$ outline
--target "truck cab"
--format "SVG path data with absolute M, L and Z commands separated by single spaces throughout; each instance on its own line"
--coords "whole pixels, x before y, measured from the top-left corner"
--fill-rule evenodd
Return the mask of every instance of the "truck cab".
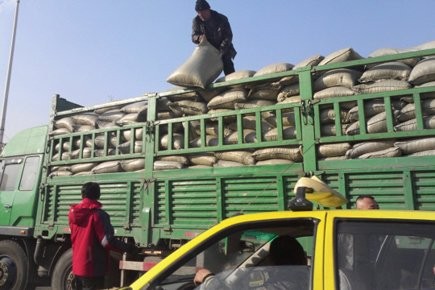
M 291 211 L 250 214 L 229 218 L 195 238 L 176 251 L 159 263 L 126 289 L 251 289 L 311 289 L 315 290 L 330 289 L 348 290 L 353 289 L 435 289 L 434 267 L 435 263 L 435 213 L 420 211 L 352 210 L 320 210 L 316 211 Z M 283 237 L 296 239 L 303 248 L 305 259 L 303 263 L 293 261 L 277 262 L 275 241 Z M 205 268 L 209 273 L 200 286 L 195 281 L 198 270 Z M 289 249 L 281 246 L 280 251 L 282 260 L 296 252 L 297 248 Z
M 47 133 L 47 127 L 43 126 L 26 130 L 15 136 L 4 148 L 0 157 L 0 235 L 15 236 L 31 236 L 33 232 L 37 207 L 37 202 L 39 194 L 39 184 L 41 176 Z

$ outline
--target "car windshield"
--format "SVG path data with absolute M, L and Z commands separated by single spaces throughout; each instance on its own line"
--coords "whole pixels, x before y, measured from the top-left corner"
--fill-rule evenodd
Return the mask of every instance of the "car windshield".
M 379 221 L 372 222 L 362 221 L 340 221 L 337 228 L 338 232 L 336 247 L 336 256 L 339 270 L 337 274 L 340 284 L 339 290 L 358 289 L 368 290 L 435 289 L 435 245 L 434 241 L 435 235 L 435 225 L 431 223 L 406 223 Z
M 163 278 L 147 289 L 173 290 L 202 289 L 293 289 L 303 290 L 309 289 L 310 281 L 310 266 L 312 258 L 313 238 L 315 231 L 315 223 L 311 220 L 298 220 L 274 225 L 274 223 L 252 225 L 237 229 L 233 229 L 225 234 L 211 240 L 196 252 L 187 257 L 174 269 Z M 207 271 L 206 279 L 200 280 L 198 276 L 200 271 Z

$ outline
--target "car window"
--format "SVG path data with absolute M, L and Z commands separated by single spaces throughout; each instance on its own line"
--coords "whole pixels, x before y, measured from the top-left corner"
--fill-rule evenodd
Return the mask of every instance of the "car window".
M 167 290 L 172 289 L 291 289 L 306 290 L 310 289 L 311 263 L 315 228 L 314 220 L 298 220 L 274 225 L 273 223 L 246 225 L 242 228 L 233 229 L 225 234 L 212 238 L 195 252 L 186 257 L 170 272 L 163 276 L 160 280 L 155 282 L 151 289 Z M 194 278 L 198 271 L 204 269 L 212 273 L 200 284 L 194 284 Z
M 12 191 L 16 189 L 18 179 L 21 166 L 21 164 L 6 164 L 4 169 L 0 186 L 0 190 L 3 191 Z
M 340 221 L 337 230 L 336 256 L 339 270 L 336 274 L 339 279 L 339 289 L 385 290 L 412 289 L 435 289 L 434 269 L 435 263 L 435 222 L 427 223 L 390 222 L 382 221 L 370 222 Z
M 33 157 L 28 157 L 25 162 L 24 167 L 23 173 L 22 175 L 19 190 L 24 191 L 32 190 L 35 184 L 38 171 L 37 168 L 38 168 L 39 160 L 39 156 L 31 156 Z

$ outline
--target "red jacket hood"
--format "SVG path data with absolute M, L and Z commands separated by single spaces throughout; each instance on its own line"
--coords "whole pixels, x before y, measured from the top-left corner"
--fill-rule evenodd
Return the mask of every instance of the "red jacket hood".
M 102 206 L 102 204 L 96 200 L 91 199 L 87 198 L 85 198 L 78 204 L 76 204 L 71 206 L 69 215 L 70 217 L 70 221 L 74 224 L 78 225 L 79 226 L 85 226 L 88 221 L 88 218 L 94 209 L 100 209 Z

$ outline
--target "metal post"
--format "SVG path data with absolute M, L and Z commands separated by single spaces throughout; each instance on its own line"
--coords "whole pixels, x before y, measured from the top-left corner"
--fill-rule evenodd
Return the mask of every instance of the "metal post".
M 19 7 L 20 0 L 15 1 L 17 2 L 15 12 L 13 29 L 12 38 L 10 49 L 9 64 L 8 63 L 7 77 L 4 94 L 4 99 L 3 103 L 2 116 L 0 128 L 0 150 L 3 148 L 4 144 L 3 140 L 4 138 L 5 124 L 7 108 L 8 99 L 10 83 L 12 67 L 14 53 L 16 33 L 17 27 Z

